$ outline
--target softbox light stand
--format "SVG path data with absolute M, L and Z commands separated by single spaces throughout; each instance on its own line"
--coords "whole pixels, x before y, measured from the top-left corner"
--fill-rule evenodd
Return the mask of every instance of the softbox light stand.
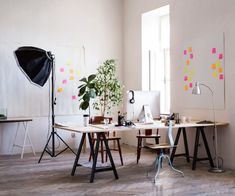
M 48 52 L 39 48 L 24 46 L 26 47 L 21 47 L 16 50 L 15 54 L 18 64 L 20 68 L 25 74 L 30 81 L 31 82 L 42 87 L 45 84 L 51 73 L 51 132 L 46 144 L 43 150 L 39 160 L 38 162 L 39 164 L 45 152 L 47 152 L 51 157 L 55 157 L 63 152 L 68 149 L 70 149 L 76 156 L 76 154 L 69 146 L 59 135 L 56 131 L 54 127 L 55 123 L 55 117 L 54 106 L 56 102 L 54 91 L 54 83 L 55 83 L 54 79 L 55 69 L 55 59 L 54 55 L 50 52 Z M 62 150 L 60 152 L 56 153 L 55 140 L 55 136 L 56 136 L 64 143 L 66 147 Z M 51 140 L 51 146 L 49 149 L 49 144 Z

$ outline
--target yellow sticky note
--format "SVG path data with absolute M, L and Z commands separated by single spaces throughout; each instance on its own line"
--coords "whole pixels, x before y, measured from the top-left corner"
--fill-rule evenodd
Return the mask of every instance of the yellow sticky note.
M 216 79 L 218 75 L 216 71 L 214 73 L 213 71 L 213 75 Z
M 63 87 L 62 89 L 61 87 L 57 89 L 58 94 L 59 93 L 63 92 Z
M 190 76 L 188 76 L 188 82 L 191 82 L 192 80 Z
M 74 76 L 70 76 L 69 80 L 74 80 Z
M 188 52 L 192 52 L 192 47 L 188 47 Z
M 188 85 L 185 85 L 184 88 L 185 91 L 189 90 L 188 89 Z
M 191 78 L 194 74 L 194 70 L 191 70 L 189 74 L 189 75 Z
M 219 67 L 218 70 L 219 73 L 222 73 L 223 71 L 222 67 Z
M 187 60 L 186 63 L 188 65 L 190 65 L 190 60 Z
M 76 75 L 80 75 L 80 71 L 75 72 L 78 74 Z
M 70 69 L 70 73 L 73 74 L 74 72 L 74 70 L 72 69 Z
M 216 64 L 212 64 L 211 68 L 214 69 L 216 69 Z
M 68 66 L 70 66 L 72 63 L 71 59 L 70 61 L 69 59 L 66 64 Z
M 218 59 L 216 62 L 216 67 L 219 67 L 220 65 L 220 61 Z
M 185 74 L 186 73 L 188 72 L 188 68 L 186 66 L 184 69 Z

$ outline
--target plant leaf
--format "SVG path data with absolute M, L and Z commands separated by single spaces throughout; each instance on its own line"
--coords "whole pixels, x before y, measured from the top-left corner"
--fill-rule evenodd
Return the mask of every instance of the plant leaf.
M 83 101 L 82 103 L 81 101 L 80 107 L 82 110 L 86 110 L 89 106 L 89 102 L 85 101 Z
M 80 81 L 87 83 L 87 79 L 85 77 L 79 80 Z
M 86 87 L 85 85 L 84 87 L 80 88 L 79 92 L 79 96 L 81 96 L 85 93 Z
M 88 82 L 91 82 L 94 78 L 95 80 L 96 75 L 94 74 L 90 75 L 88 78 Z

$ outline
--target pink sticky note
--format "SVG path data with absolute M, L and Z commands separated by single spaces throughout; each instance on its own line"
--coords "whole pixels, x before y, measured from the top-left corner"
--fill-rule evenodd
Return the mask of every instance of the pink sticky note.
M 67 82 L 66 78 L 65 80 L 62 81 L 63 84 L 66 84 Z
M 184 81 L 187 81 L 188 79 L 188 77 L 186 76 L 184 76 Z
M 222 74 L 220 74 L 219 77 L 220 80 L 223 80 L 224 79 L 224 75 Z
M 74 94 L 72 97 L 72 100 L 75 100 L 76 98 L 76 96 Z
M 193 84 L 191 83 L 189 83 L 189 87 L 192 88 Z
M 216 48 L 212 48 L 212 54 L 215 54 L 216 52 Z
M 64 68 L 60 68 L 60 72 L 64 72 Z
M 190 57 L 190 59 L 193 59 L 193 54 L 191 52 Z
M 222 59 L 223 58 L 223 54 L 221 52 L 219 55 L 219 59 Z
M 187 50 L 184 50 L 184 55 L 188 54 L 187 53 Z

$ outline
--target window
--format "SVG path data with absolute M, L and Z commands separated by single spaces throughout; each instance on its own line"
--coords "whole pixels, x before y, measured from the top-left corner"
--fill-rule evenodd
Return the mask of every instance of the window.
M 170 34 L 169 11 L 169 5 L 157 9 L 146 13 L 142 14 L 142 90 L 156 90 L 160 91 L 161 96 L 160 101 L 161 113 L 170 113 Z

